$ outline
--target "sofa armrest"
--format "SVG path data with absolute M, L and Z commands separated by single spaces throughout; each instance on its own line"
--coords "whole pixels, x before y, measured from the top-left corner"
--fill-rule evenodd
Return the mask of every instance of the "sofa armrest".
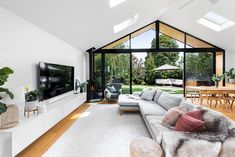
M 131 95 L 136 96 L 141 96 L 139 95 L 143 92 L 133 92 L 133 94 Z

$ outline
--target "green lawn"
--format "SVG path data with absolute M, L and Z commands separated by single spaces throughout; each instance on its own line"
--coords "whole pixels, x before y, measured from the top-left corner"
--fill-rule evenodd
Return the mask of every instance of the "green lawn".
M 146 85 L 132 85 L 132 92 L 140 92 L 145 88 L 157 88 L 165 92 L 167 92 L 171 94 L 183 94 L 184 92 L 183 88 L 181 87 L 176 87 L 166 86 L 162 86 Z M 130 86 L 128 85 L 123 85 L 122 88 L 122 93 L 125 94 L 129 94 L 130 88 Z

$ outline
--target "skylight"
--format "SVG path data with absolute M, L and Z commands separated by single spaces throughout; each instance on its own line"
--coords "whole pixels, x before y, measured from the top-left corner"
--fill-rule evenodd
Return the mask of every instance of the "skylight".
M 136 22 L 138 19 L 139 15 L 137 14 L 133 16 L 129 19 L 118 24 L 114 26 L 114 33 L 117 33 L 131 26 L 136 23 Z
M 110 8 L 112 8 L 126 1 L 127 0 L 109 0 L 110 2 Z
M 220 31 L 221 31 L 234 25 L 235 24 L 232 20 L 231 22 L 230 20 L 219 15 L 212 12 L 208 12 L 203 18 L 199 19 L 198 23 L 199 23 L 209 28 L 219 32 Z
M 206 19 L 210 21 L 215 23 L 216 24 L 220 25 L 220 26 L 226 23 L 228 20 L 225 18 L 212 12 L 207 13 L 204 17 Z

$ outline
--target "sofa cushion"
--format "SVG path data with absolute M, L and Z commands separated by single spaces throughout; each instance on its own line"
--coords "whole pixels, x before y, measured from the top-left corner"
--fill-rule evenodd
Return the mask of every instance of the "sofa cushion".
M 162 93 L 162 91 L 157 89 L 156 88 L 156 92 L 153 98 L 153 101 L 158 102 L 158 100 L 160 96 Z
M 164 109 L 168 110 L 173 107 L 178 106 L 179 106 L 182 100 L 182 99 L 175 96 L 171 95 L 167 93 L 162 93 L 159 98 L 158 100 L 158 104 L 160 104 Z
M 145 90 L 141 96 L 141 98 L 145 100 L 152 101 L 154 96 L 156 92 L 156 90 L 154 89 L 147 89 L 149 90 Z
M 121 94 L 120 96 L 119 94 L 118 103 L 120 106 L 134 106 L 138 107 L 139 101 L 140 100 L 130 98 L 128 95 Z
M 157 142 L 161 142 L 161 136 L 160 138 L 161 132 L 167 131 L 171 131 L 171 129 L 168 129 L 170 128 L 164 126 L 163 124 L 162 126 L 162 122 L 163 116 L 157 116 L 151 115 L 147 115 L 146 118 L 146 120 L 149 126 L 150 131 L 153 137 Z
M 204 123 L 204 122 L 200 120 L 190 116 L 191 115 L 183 114 L 177 121 L 175 126 L 175 130 L 178 131 L 194 132 L 201 132 L 205 130 Z
M 184 112 L 176 107 L 174 107 L 170 109 L 165 113 L 162 123 L 167 124 L 165 125 L 175 126 L 176 121 L 180 118 L 183 113 L 184 115 Z
M 139 102 L 139 107 L 141 112 L 143 116 L 149 115 L 164 116 L 164 115 L 166 112 L 167 111 L 158 104 L 152 101 L 143 101 L 143 100 Z

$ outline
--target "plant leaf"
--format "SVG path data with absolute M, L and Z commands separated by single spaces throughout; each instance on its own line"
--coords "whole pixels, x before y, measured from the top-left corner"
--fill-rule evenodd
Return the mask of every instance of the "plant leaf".
M 0 102 L 0 115 L 5 112 L 6 112 L 7 108 L 6 104 L 4 104 Z
M 0 92 L 8 94 L 12 100 L 14 98 L 14 94 L 7 89 L 5 88 L 0 87 Z

